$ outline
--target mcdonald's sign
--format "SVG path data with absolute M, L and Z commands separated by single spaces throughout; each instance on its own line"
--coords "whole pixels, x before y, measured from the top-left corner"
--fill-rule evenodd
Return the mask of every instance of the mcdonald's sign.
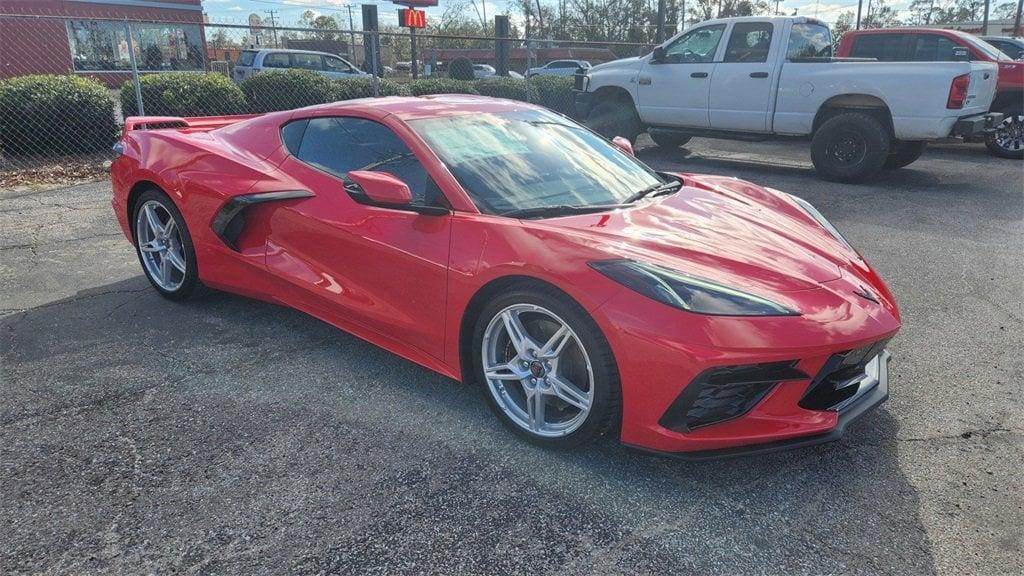
M 421 29 L 426 27 L 426 12 L 410 8 L 398 9 L 399 21 L 400 27 L 417 28 Z

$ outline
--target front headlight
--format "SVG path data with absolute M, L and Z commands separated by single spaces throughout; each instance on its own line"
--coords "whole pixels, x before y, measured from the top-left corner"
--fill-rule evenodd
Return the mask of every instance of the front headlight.
M 763 298 L 707 280 L 652 264 L 628 260 L 590 262 L 590 266 L 611 279 L 650 298 L 680 309 L 701 314 L 731 316 L 782 316 L 799 315 L 799 313 Z
M 795 195 L 788 194 L 805 212 L 815 220 L 833 236 L 837 240 L 846 246 L 849 250 L 857 252 L 852 246 L 834 226 L 811 204 L 805 200 Z

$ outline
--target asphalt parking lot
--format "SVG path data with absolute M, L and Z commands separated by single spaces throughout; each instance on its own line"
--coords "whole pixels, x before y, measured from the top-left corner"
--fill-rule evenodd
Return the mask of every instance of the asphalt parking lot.
M 106 182 L 42 191 L 0 191 L 0 400 L 0 573 L 385 574 L 431 573 L 596 574 L 1019 574 L 1024 572 L 1021 527 L 1024 523 L 1024 354 L 1024 166 L 988 156 L 982 146 L 935 146 L 910 167 L 863 186 L 828 184 L 814 177 L 803 143 L 754 144 L 696 140 L 685 151 L 640 150 L 639 155 L 656 168 L 729 174 L 802 195 L 816 205 L 878 269 L 901 302 L 905 327 L 892 344 L 891 399 L 836 443 L 757 458 L 691 463 L 641 455 L 609 441 L 574 453 L 546 452 L 515 439 L 488 411 L 474 388 L 451 382 L 297 312 L 217 292 L 183 305 L 161 299 L 144 280 L 132 249 L 115 226 Z

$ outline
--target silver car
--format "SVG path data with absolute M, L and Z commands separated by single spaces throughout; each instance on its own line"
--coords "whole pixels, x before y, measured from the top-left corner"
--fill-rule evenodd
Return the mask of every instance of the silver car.
M 368 75 L 346 60 L 336 55 L 313 51 L 278 49 L 256 49 L 242 51 L 233 69 L 232 76 L 237 83 L 258 72 L 266 70 L 280 70 L 295 69 L 310 70 L 332 78 L 347 78 Z
M 526 75 L 528 77 L 539 75 L 566 76 L 573 76 L 578 68 L 588 69 L 592 67 L 588 61 L 578 60 L 554 60 L 541 67 L 531 68 L 527 70 Z

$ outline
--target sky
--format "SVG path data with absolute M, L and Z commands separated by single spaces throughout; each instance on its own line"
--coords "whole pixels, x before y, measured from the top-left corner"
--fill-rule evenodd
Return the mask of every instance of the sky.
M 400 6 L 386 1 L 376 0 L 203 0 L 204 8 L 213 22 L 228 23 L 246 23 L 249 14 L 255 13 L 266 19 L 268 10 L 274 10 L 280 26 L 294 25 L 305 10 L 331 15 L 342 15 L 340 24 L 345 27 L 347 16 L 346 6 L 351 5 L 355 25 L 359 27 L 361 4 L 366 3 L 378 4 L 378 16 L 382 24 L 397 24 L 397 10 Z M 780 12 L 790 14 L 797 8 L 800 15 L 813 16 L 832 23 L 845 11 L 856 11 L 858 0 L 834 0 L 830 2 L 807 0 L 785 0 L 780 2 Z M 493 15 L 505 12 L 506 0 L 485 0 L 488 21 L 493 21 Z M 439 16 L 448 1 L 440 0 L 441 6 L 427 9 L 428 16 Z M 905 9 L 909 4 L 909 0 L 888 3 L 898 9 Z M 476 17 L 476 12 L 466 0 L 468 16 Z M 541 0 L 543 4 L 554 3 L 554 0 Z M 480 6 L 482 2 L 478 0 L 476 4 Z

